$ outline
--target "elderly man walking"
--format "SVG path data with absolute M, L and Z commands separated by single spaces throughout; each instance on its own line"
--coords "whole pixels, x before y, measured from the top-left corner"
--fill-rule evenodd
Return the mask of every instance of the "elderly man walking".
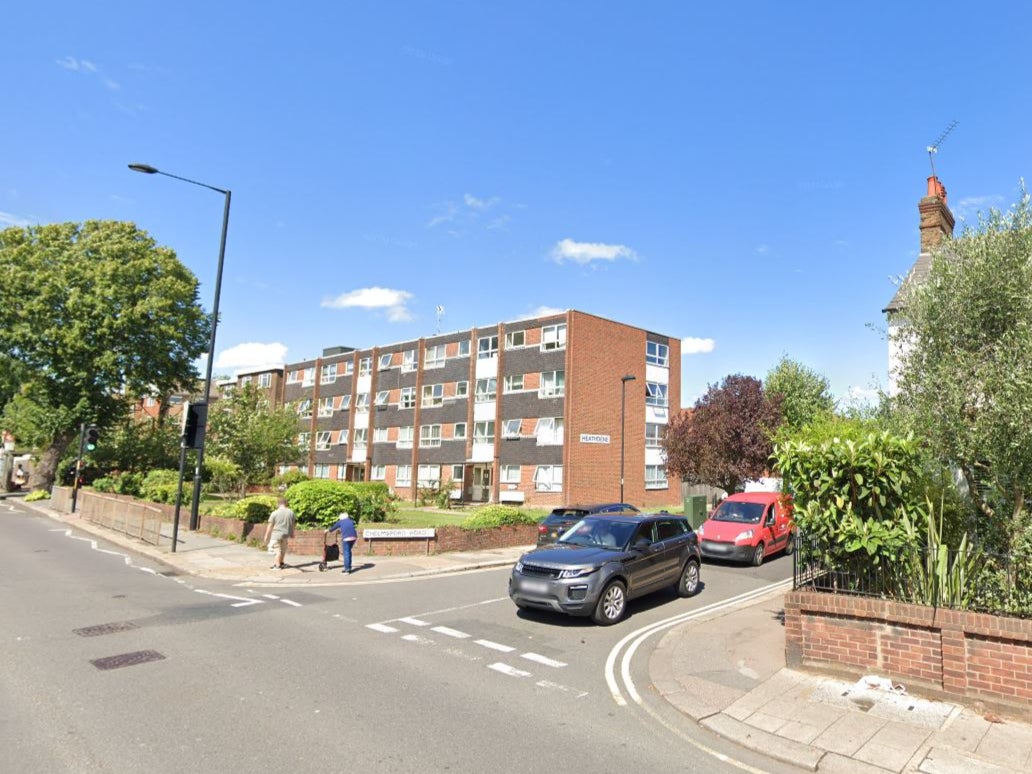
M 293 536 L 296 520 L 294 512 L 288 507 L 285 498 L 280 497 L 278 501 L 278 507 L 269 516 L 264 540 L 268 542 L 268 552 L 276 557 L 271 569 L 285 569 L 284 561 L 287 549 L 288 539 Z

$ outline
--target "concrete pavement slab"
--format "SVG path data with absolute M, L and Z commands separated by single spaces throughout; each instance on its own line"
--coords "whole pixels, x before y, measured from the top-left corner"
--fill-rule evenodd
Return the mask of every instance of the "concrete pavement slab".
M 852 756 L 857 759 L 893 771 L 901 771 L 917 752 L 931 734 L 927 728 L 890 721 L 880 729 Z
M 850 756 L 855 753 L 875 735 L 888 721 L 857 712 L 848 712 L 840 717 L 812 742 L 817 747 L 845 756 Z
M 1001 765 L 1016 767 L 1020 770 L 1028 771 L 1032 757 L 1032 729 L 1023 724 L 1013 723 L 992 723 L 975 751 L 978 756 Z
M 932 746 L 948 746 L 960 751 L 974 753 L 992 724 L 980 715 L 968 710 L 962 710 L 948 720 L 943 726 L 941 730 L 937 731 L 930 737 L 929 742 Z
M 780 737 L 750 726 L 725 714 L 721 713 L 702 720 L 701 724 L 715 733 L 735 743 L 774 758 L 815 772 L 824 751 L 811 746 Z
M 789 721 L 777 731 L 778 736 L 809 744 L 828 729 L 833 724 L 847 714 L 846 710 L 827 707 L 807 702 L 799 701 L 797 707 L 789 716 Z
M 836 753 L 828 752 L 821 760 L 817 770 L 822 774 L 886 774 L 886 769 L 858 760 L 854 758 Z
M 1014 769 L 1000 766 L 990 762 L 967 755 L 952 749 L 940 747 L 933 747 L 919 765 L 917 770 L 925 774 L 1014 774 Z

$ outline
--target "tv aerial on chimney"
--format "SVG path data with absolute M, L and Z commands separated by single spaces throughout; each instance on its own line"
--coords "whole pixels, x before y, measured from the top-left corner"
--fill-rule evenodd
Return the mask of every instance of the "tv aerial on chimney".
M 934 165 L 934 155 L 938 153 L 939 148 L 947 137 L 959 123 L 957 120 L 953 120 L 940 135 L 933 144 L 926 148 L 928 153 L 933 177 L 936 176 Z

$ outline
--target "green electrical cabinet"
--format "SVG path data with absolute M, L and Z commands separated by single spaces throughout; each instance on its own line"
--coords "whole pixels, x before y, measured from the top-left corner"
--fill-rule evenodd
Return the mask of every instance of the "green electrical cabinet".
M 708 515 L 707 504 L 706 506 L 707 498 L 703 495 L 688 496 L 684 500 L 684 513 L 686 517 L 693 529 L 698 529 L 706 519 Z

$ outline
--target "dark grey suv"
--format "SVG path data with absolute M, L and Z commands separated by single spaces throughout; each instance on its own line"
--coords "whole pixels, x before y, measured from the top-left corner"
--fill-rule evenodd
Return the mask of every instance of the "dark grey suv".
M 517 607 L 545 609 L 577 616 L 591 616 L 596 623 L 610 626 L 623 618 L 628 600 L 674 584 L 681 596 L 692 596 L 699 590 L 701 557 L 698 539 L 685 518 L 665 513 L 655 514 L 620 513 L 586 516 L 563 534 L 555 544 L 523 555 L 513 569 L 509 583 L 509 594 Z

